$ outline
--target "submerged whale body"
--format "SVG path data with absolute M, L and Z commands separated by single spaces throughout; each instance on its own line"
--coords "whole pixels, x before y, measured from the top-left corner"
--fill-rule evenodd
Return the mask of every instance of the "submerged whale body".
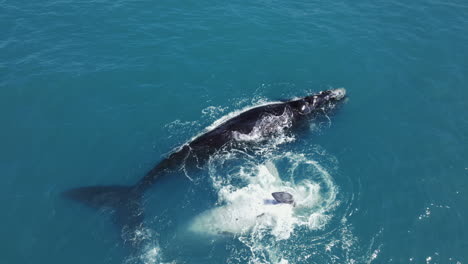
M 65 191 L 64 195 L 68 198 L 82 202 L 96 209 L 105 208 L 111 208 L 116 218 L 116 222 L 123 228 L 131 233 L 141 226 L 144 216 L 141 201 L 143 193 L 147 190 L 164 175 L 171 171 L 178 170 L 187 163 L 202 165 L 212 154 L 221 149 L 234 148 L 257 142 L 272 136 L 285 130 L 294 128 L 302 121 L 326 112 L 334 108 L 335 104 L 343 99 L 347 93 L 344 88 L 328 90 L 309 96 L 284 102 L 267 104 L 249 109 L 230 119 L 185 144 L 160 162 L 135 184 L 131 186 L 121 186 L 117 185 L 81 187 Z M 285 203 L 294 203 L 293 198 L 287 193 L 278 193 L 273 195 L 278 202 Z M 136 247 L 138 242 L 133 241 L 131 246 Z

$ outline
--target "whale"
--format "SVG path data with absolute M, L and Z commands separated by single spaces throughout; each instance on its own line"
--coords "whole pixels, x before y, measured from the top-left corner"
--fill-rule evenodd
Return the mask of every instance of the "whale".
M 338 88 L 323 91 L 300 98 L 269 103 L 248 109 L 218 124 L 179 147 L 158 163 L 134 184 L 129 186 L 121 185 L 109 185 L 87 186 L 70 189 L 61 193 L 67 198 L 79 202 L 96 209 L 110 209 L 118 226 L 130 233 L 135 232 L 141 227 L 144 219 L 144 213 L 142 205 L 142 195 L 165 176 L 188 165 L 203 166 L 210 157 L 218 151 L 239 148 L 245 149 L 255 144 L 260 144 L 265 140 L 285 131 L 292 131 L 302 123 L 327 113 L 346 97 L 346 89 Z M 273 195 L 277 201 L 284 203 L 293 203 L 292 198 L 284 193 L 278 193 Z M 133 243 L 130 247 L 137 247 L 134 240 L 126 243 Z

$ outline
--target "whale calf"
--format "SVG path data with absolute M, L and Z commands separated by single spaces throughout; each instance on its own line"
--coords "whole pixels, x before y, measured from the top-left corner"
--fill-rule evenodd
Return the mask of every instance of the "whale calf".
M 169 172 L 179 170 L 188 163 L 200 166 L 204 164 L 211 155 L 222 149 L 245 147 L 252 143 L 256 144 L 264 138 L 270 137 L 285 130 L 291 130 L 303 121 L 327 112 L 346 97 L 346 91 L 343 87 L 323 91 L 306 97 L 263 105 L 249 109 L 223 122 L 212 129 L 196 137 L 182 146 L 160 162 L 132 186 L 114 185 L 92 186 L 80 187 L 63 192 L 65 197 L 81 202 L 96 209 L 105 208 L 111 208 L 116 218 L 116 222 L 131 233 L 141 226 L 144 216 L 141 201 L 143 193 L 156 183 L 160 178 Z M 278 193 L 273 197 L 283 203 L 294 203 L 286 193 Z

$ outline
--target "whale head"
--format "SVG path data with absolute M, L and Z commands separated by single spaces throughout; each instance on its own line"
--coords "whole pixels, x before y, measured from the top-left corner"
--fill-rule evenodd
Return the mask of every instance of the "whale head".
M 322 91 L 317 94 L 310 96 L 306 97 L 305 100 L 315 108 L 320 108 L 325 106 L 329 104 L 332 104 L 341 100 L 345 98 L 346 94 L 346 90 L 343 88 L 336 88 L 338 89 L 333 89 Z
M 332 109 L 338 102 L 343 100 L 346 96 L 346 90 L 343 88 L 338 88 L 336 89 L 332 89 L 326 90 L 310 96 L 304 97 L 304 98 L 294 102 L 293 107 L 301 114 L 308 114 L 315 110 L 322 110 L 326 111 Z

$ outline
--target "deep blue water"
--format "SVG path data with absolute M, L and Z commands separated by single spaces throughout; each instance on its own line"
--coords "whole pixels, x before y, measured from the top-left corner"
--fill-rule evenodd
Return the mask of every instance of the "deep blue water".
M 370 1 L 119 1 L 20 1 L 0 0 L 0 170 L 2 177 L 0 188 L 1 222 L 0 263 L 353 263 L 468 263 L 468 3 L 462 0 Z M 311 124 L 309 131 L 282 144 L 265 147 L 263 155 L 219 156 L 199 172 L 179 173 L 149 191 L 145 197 L 145 247 L 133 254 L 124 246 L 108 212 L 97 212 L 61 197 L 62 191 L 79 186 L 114 184 L 133 184 L 169 152 L 201 132 L 216 120 L 243 108 L 284 98 L 303 96 L 330 87 L 346 87 L 349 98 L 329 120 Z M 285 184 L 299 184 L 304 180 L 321 189 L 311 193 L 312 201 L 305 212 L 307 223 L 293 224 L 291 230 L 279 224 L 284 218 L 273 218 L 273 225 L 259 225 L 241 234 L 216 236 L 187 231 L 195 218 L 232 202 L 242 212 L 249 212 L 248 201 L 224 196 L 223 188 L 240 191 L 259 186 L 258 196 L 266 186 L 255 184 L 266 164 L 274 165 Z M 211 222 L 224 228 L 229 225 L 228 216 L 225 223 Z

